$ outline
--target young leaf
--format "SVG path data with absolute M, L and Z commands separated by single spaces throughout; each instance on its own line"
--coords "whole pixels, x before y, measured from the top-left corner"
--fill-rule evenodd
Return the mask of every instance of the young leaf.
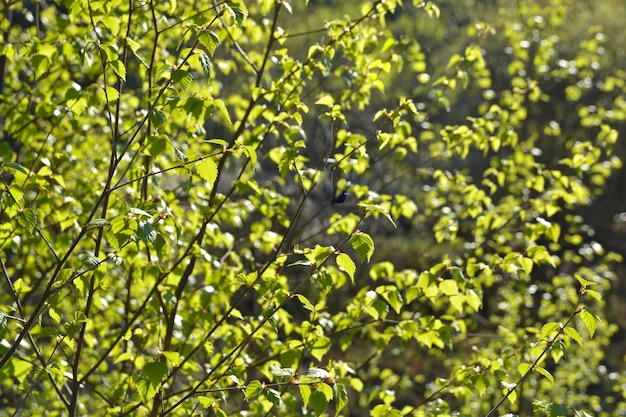
M 105 227 L 110 225 L 109 221 L 105 219 L 94 219 L 88 223 L 85 227 L 85 230 L 90 230 L 92 229 Z
M 277 407 L 282 405 L 282 400 L 280 392 L 274 389 L 269 388 L 269 389 L 264 390 L 264 394 L 267 399 L 275 406 L 277 406 Z
M 28 174 L 27 170 L 24 167 L 17 163 L 10 161 L 6 161 L 2 163 L 2 166 L 5 167 L 9 168 L 14 169 L 26 175 Z
M 584 295 L 588 295 L 595 299 L 596 301 L 600 302 L 602 301 L 602 297 L 599 292 L 598 292 L 594 290 L 585 289 Z
M 214 31 L 210 30 L 201 30 L 198 36 L 198 39 L 207 49 L 212 56 L 219 45 L 221 41 L 218 35 Z
M 152 385 L 156 385 L 160 384 L 167 375 L 168 372 L 166 364 L 161 362 L 148 362 L 143 368 L 142 372 L 142 376 L 148 379 Z
M 335 406 L 336 410 L 335 412 L 335 416 L 338 416 L 340 412 L 345 406 L 347 402 L 347 396 L 348 398 L 347 390 L 344 384 L 335 384 L 333 387 Z
M 582 319 L 589 332 L 591 337 L 593 337 L 597 326 L 597 321 L 596 317 L 587 310 L 583 309 L 580 313 Z
M 280 377 L 290 377 L 294 375 L 294 370 L 290 368 L 282 368 L 274 364 L 273 364 L 271 365 L 270 366 L 270 372 L 273 376 Z
M 305 384 L 301 384 L 299 385 L 299 389 L 302 399 L 304 408 L 308 407 L 309 402 L 312 390 L 311 389 L 310 385 Z
M 564 333 L 571 337 L 573 339 L 580 345 L 582 346 L 583 342 L 582 343 L 582 338 L 579 332 L 575 329 L 571 327 L 567 327 L 565 328 L 564 329 Z
M 298 298 L 305 308 L 310 311 L 315 311 L 315 309 L 313 305 L 307 298 L 300 294 L 295 294 L 295 297 Z
M 246 17 L 246 13 L 239 5 L 235 6 L 232 6 L 227 3 L 225 3 L 225 7 L 236 21 L 238 25 L 242 25 Z
M 165 113 L 161 110 L 156 108 L 154 108 L 149 111 L 149 118 L 152 123 L 156 129 L 160 128 L 165 122 L 167 118 Z
M 180 353 L 172 351 L 162 351 L 161 354 L 170 362 L 173 367 L 175 367 L 179 365 L 183 359 L 183 357 Z
M 207 77 L 207 78 L 211 78 L 212 74 L 213 65 L 208 55 L 204 53 L 199 53 L 198 55 L 203 71 Z
M 180 86 L 182 90 L 185 90 L 191 83 L 193 79 L 192 75 L 187 71 L 178 69 L 173 71 L 171 76 L 174 83 Z
M 245 396 L 246 400 L 250 400 L 250 399 L 258 397 L 262 392 L 264 388 L 263 384 L 259 381 L 255 380 L 250 382 L 247 386 L 245 390 Z
M 553 384 L 554 382 L 554 378 L 552 374 L 544 368 L 539 366 L 537 366 L 533 369 L 545 377 Z
M 126 69 L 122 61 L 118 60 L 112 60 L 114 61 L 109 61 L 108 64 L 112 68 L 116 75 L 122 79 L 124 81 L 126 81 Z
M 518 372 L 523 376 L 526 375 L 531 368 L 531 365 L 527 363 L 520 363 L 517 368 Z
M 18 223 L 27 230 L 28 233 L 32 233 L 35 229 L 37 225 L 38 221 L 37 215 L 34 209 L 30 208 L 26 208 L 18 212 L 17 219 Z
M 360 206 L 364 208 L 367 213 L 372 213 L 375 215 L 381 214 L 387 218 L 392 225 L 396 228 L 397 228 L 397 226 L 393 220 L 390 213 L 383 206 L 376 204 L 357 204 Z
M 214 160 L 210 158 L 207 158 L 198 163 L 196 167 L 196 171 L 200 177 L 206 181 L 207 181 L 212 187 L 217 177 L 218 171 L 218 167 Z
M 354 284 L 354 274 L 356 270 L 356 266 L 354 262 L 350 257 L 350 256 L 345 253 L 340 253 L 336 258 L 336 262 L 339 267 L 346 272 L 351 279 Z
M 233 125 L 227 108 L 223 100 L 219 99 L 214 99 L 213 103 L 219 112 L 229 125 Z
M 315 367 L 311 367 L 307 372 L 307 377 L 312 378 L 316 378 L 323 379 L 330 378 L 331 376 L 330 372 L 324 369 Z
M 315 391 L 310 397 L 310 403 L 316 416 L 321 416 L 325 410 L 327 405 L 327 401 L 326 397 L 323 393 L 319 391 Z
M 371 237 L 366 233 L 359 231 L 350 236 L 350 242 L 354 250 L 358 253 L 363 263 L 366 258 L 369 263 L 374 252 L 374 243 Z
M 322 105 L 326 106 L 330 108 L 334 104 L 334 100 L 332 96 L 328 95 L 325 95 L 318 99 L 315 103 L 316 104 Z

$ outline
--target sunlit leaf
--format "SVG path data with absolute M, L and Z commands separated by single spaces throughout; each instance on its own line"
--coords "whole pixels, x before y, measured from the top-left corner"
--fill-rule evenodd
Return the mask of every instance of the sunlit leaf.
M 586 327 L 589 332 L 591 337 L 593 337 L 595 333 L 597 325 L 597 318 L 587 310 L 583 309 L 580 313 L 580 315 Z
M 263 384 L 259 381 L 255 380 L 250 382 L 247 386 L 245 390 L 245 398 L 248 400 L 258 397 L 262 393 L 264 388 Z
M 216 162 L 211 158 L 206 158 L 198 163 L 196 167 L 196 171 L 201 178 L 206 181 L 212 186 L 217 178 L 218 172 L 218 168 Z
M 350 242 L 355 251 L 358 253 L 362 261 L 366 260 L 366 258 L 369 263 L 374 252 L 374 242 L 371 237 L 367 234 L 363 232 L 357 232 L 350 237 Z
M 337 265 L 348 274 L 354 284 L 354 274 L 356 270 L 356 266 L 350 257 L 350 256 L 345 253 L 339 253 L 336 258 Z

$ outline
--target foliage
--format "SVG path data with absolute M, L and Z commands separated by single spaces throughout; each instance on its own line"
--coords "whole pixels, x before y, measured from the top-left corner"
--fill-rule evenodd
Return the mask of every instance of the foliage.
M 612 151 L 619 137 L 613 125 L 624 118 L 624 78 L 603 67 L 603 34 L 598 26 L 583 34 L 576 52 L 564 47 L 556 34 L 567 25 L 568 1 L 520 2 L 501 22 L 473 22 L 466 45 L 450 52 L 443 67 L 428 61 L 419 33 L 401 31 L 403 16 L 416 16 L 427 26 L 446 16 L 434 2 L 366 1 L 323 22 L 305 17 L 326 10 L 320 1 L 305 5 L 279 0 L 133 2 L 80 0 L 47 5 L 42 2 L 6 6 L 0 49 L 1 178 L 0 239 L 3 290 L 0 296 L 0 387 L 6 412 L 39 415 L 452 415 L 494 415 L 509 412 L 525 415 L 607 415 L 618 406 L 592 394 L 604 348 L 616 327 L 603 320 L 603 297 L 615 277 L 610 265 L 622 258 L 603 249 L 581 215 L 621 163 Z M 545 115 L 561 92 L 569 107 L 566 113 Z M 468 112 L 454 122 L 447 118 L 458 108 Z

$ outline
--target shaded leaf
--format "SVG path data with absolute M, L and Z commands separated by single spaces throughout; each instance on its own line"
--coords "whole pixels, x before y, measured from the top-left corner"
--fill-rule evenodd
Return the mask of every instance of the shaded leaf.
M 156 108 L 154 108 L 149 111 L 149 118 L 154 127 L 158 129 L 160 127 L 164 124 L 167 118 L 166 114 L 161 110 Z
M 319 391 L 314 391 L 311 395 L 309 400 L 314 412 L 317 417 L 323 414 L 325 410 L 327 405 L 327 401 L 326 397 L 323 393 Z

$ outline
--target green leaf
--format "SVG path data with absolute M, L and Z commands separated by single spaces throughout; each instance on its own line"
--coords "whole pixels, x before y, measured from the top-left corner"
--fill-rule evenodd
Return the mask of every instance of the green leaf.
M 274 364 L 270 365 L 270 372 L 273 376 L 280 377 L 290 377 L 294 375 L 294 370 L 290 368 L 283 368 L 278 366 Z
M 327 404 L 327 400 L 325 394 L 319 391 L 315 391 L 311 395 L 309 400 L 314 412 L 315 416 L 321 416 L 324 412 L 326 408 Z
M 358 253 L 363 263 L 366 258 L 369 263 L 374 252 L 374 243 L 371 237 L 366 233 L 359 231 L 350 236 L 350 242 L 354 250 Z
M 325 396 L 327 402 L 329 402 L 333 399 L 334 395 L 334 393 L 332 387 L 326 383 L 321 383 L 317 385 L 317 387 L 318 391 L 322 392 Z
M 170 362 L 173 367 L 177 367 L 182 361 L 183 357 L 180 353 L 172 351 L 162 351 L 161 354 Z
M 264 388 L 263 384 L 259 381 L 255 380 L 250 382 L 247 386 L 245 390 L 245 396 L 246 400 L 249 400 L 258 397 L 262 393 Z
M 312 368 L 309 368 L 306 375 L 310 378 L 316 378 L 321 379 L 323 380 L 331 377 L 331 373 L 326 370 L 321 368 L 314 367 L 310 367 Z
M 348 397 L 347 390 L 344 384 L 335 384 L 333 387 L 335 406 L 336 411 L 335 412 L 335 416 L 339 416 L 340 411 L 346 406 Z
M 321 361 L 326 354 L 330 350 L 331 342 L 329 338 L 323 335 L 316 335 L 307 345 L 308 350 L 309 349 L 310 353 L 313 357 L 319 361 Z
M 566 334 L 576 341 L 579 345 L 583 346 L 582 338 L 579 332 L 575 329 L 571 327 L 567 327 L 563 329 L 565 334 Z
M 198 39 L 207 49 L 212 56 L 219 45 L 221 41 L 218 35 L 214 31 L 210 30 L 201 30 L 198 36 Z
M 600 293 L 594 290 L 585 289 L 584 294 L 587 295 L 591 296 L 593 298 L 597 301 L 600 302 L 602 301 L 602 297 Z
M 124 81 L 126 81 L 126 69 L 122 61 L 118 60 L 112 60 L 114 61 L 109 61 L 108 64 L 113 70 L 118 77 L 119 77 Z
M 556 322 L 550 322 L 543 325 L 541 330 L 540 337 L 543 339 L 547 339 L 553 337 L 555 333 L 559 331 L 562 327 L 560 323 Z
M 339 267 L 346 272 L 351 279 L 354 284 L 354 274 L 356 270 L 356 266 L 354 262 L 350 257 L 350 256 L 345 253 L 340 253 L 336 258 L 336 262 Z
M 282 400 L 280 392 L 276 390 L 271 388 L 268 388 L 264 390 L 264 395 L 273 405 L 278 407 L 282 405 Z
M 31 63 L 33 68 L 35 68 L 35 75 L 40 78 L 47 70 L 50 64 L 50 60 L 47 56 L 43 55 L 34 55 L 31 59 Z
M 305 308 L 310 311 L 315 311 L 315 309 L 312 303 L 305 297 L 301 294 L 295 294 L 295 297 L 298 298 Z
M 550 417 L 560 417 L 569 416 L 570 414 L 569 410 L 564 406 L 560 404 L 554 404 L 554 403 L 547 406 L 547 410 L 548 412 L 547 416 Z
M 459 294 L 459 288 L 457 282 L 452 279 L 445 279 L 439 283 L 439 288 L 444 295 L 450 296 L 454 295 Z
M 206 181 L 212 186 L 213 186 L 217 178 L 218 172 L 218 167 L 214 160 L 210 158 L 208 158 L 199 162 L 196 166 L 196 171 L 201 178 Z
M 156 129 L 160 128 L 165 122 L 167 118 L 166 114 L 161 110 L 156 108 L 154 108 L 149 111 L 149 119 Z
M 334 98 L 332 96 L 328 95 L 325 95 L 321 97 L 314 103 L 316 104 L 323 105 L 329 107 L 329 108 L 333 106 L 334 102 Z
M 527 363 L 520 363 L 517 368 L 518 372 L 523 376 L 526 375 L 531 368 L 531 365 Z
M 537 366 L 533 369 L 545 377 L 553 384 L 554 382 L 554 378 L 552 374 L 544 368 L 539 366 Z
M 7 322 L 7 318 L 0 310 L 0 339 L 3 339 L 6 333 Z
M 372 409 L 370 413 L 372 417 L 403 417 L 402 413 L 398 410 L 389 405 L 385 404 L 379 404 Z
M 157 136 L 152 135 L 148 137 L 148 142 L 146 148 L 147 153 L 154 157 L 161 155 L 167 148 L 169 144 L 167 137 L 161 135 Z
M 10 168 L 18 171 L 26 175 L 28 174 L 28 171 L 21 165 L 17 163 L 10 161 L 4 161 L 2 165 L 4 166 L 2 167 Z
M 61 322 L 61 317 L 57 311 L 52 307 L 51 306 L 48 310 L 48 314 L 53 321 L 58 324 Z
M 143 367 L 140 380 L 137 384 L 137 388 L 140 394 L 144 399 L 144 401 L 152 400 L 158 391 L 161 383 L 166 377 L 168 372 L 165 364 L 161 362 L 149 362 Z
M 589 332 L 591 337 L 593 337 L 597 326 L 597 318 L 587 310 L 583 309 L 580 313 L 581 318 L 586 327 Z
M 335 248 L 326 246 L 321 246 L 317 245 L 311 252 L 307 254 L 307 258 L 311 263 L 317 267 L 319 267 L 324 264 L 333 253 Z
M 226 2 L 225 6 L 226 10 L 228 10 L 232 16 L 241 27 L 242 24 L 246 17 L 246 13 L 242 8 L 237 5 L 238 6 L 232 6 Z
M 214 99 L 213 103 L 219 112 L 228 124 L 229 126 L 232 125 L 232 122 L 227 108 L 223 100 L 219 99 Z M 248 156 L 252 158 L 252 157 L 249 153 Z
M 192 75 L 187 71 L 178 69 L 173 71 L 171 76 L 173 81 L 175 85 L 179 85 L 183 90 L 187 89 L 193 80 Z
M 213 65 L 208 55 L 204 53 L 199 53 L 198 56 L 203 71 L 207 78 L 211 78 L 212 75 Z
M 157 237 L 157 233 L 154 229 L 153 225 L 146 221 L 139 221 L 137 229 L 137 234 L 143 241 L 152 243 L 156 241 Z
M 251 146 L 245 146 L 242 148 L 243 152 L 247 155 L 250 160 L 250 163 L 253 168 L 256 166 L 257 160 L 257 155 L 255 149 Z
M 367 213 L 372 213 L 375 215 L 381 214 L 387 218 L 392 225 L 396 228 L 397 228 L 397 226 L 393 220 L 390 213 L 383 206 L 376 204 L 358 204 L 359 206 L 364 208 Z
M 299 389 L 302 399 L 304 408 L 307 408 L 308 406 L 312 391 L 310 385 L 306 384 L 301 384 L 299 385 Z
M 94 219 L 88 223 L 85 227 L 85 230 L 88 230 L 110 226 L 110 222 L 108 220 L 104 219 Z
M 595 283 L 586 279 L 580 274 L 574 274 L 575 278 L 579 281 L 580 285 L 584 287 L 588 287 L 594 285 Z
M 38 220 L 37 215 L 35 210 L 31 208 L 24 208 L 18 212 L 17 216 L 17 220 L 20 225 L 29 233 L 33 233 L 33 232 L 37 226 Z
M 157 362 L 150 362 L 145 365 L 142 370 L 142 375 L 149 380 L 151 384 L 157 385 L 161 383 L 166 377 L 168 372 L 167 367 L 165 363 L 156 361 Z

